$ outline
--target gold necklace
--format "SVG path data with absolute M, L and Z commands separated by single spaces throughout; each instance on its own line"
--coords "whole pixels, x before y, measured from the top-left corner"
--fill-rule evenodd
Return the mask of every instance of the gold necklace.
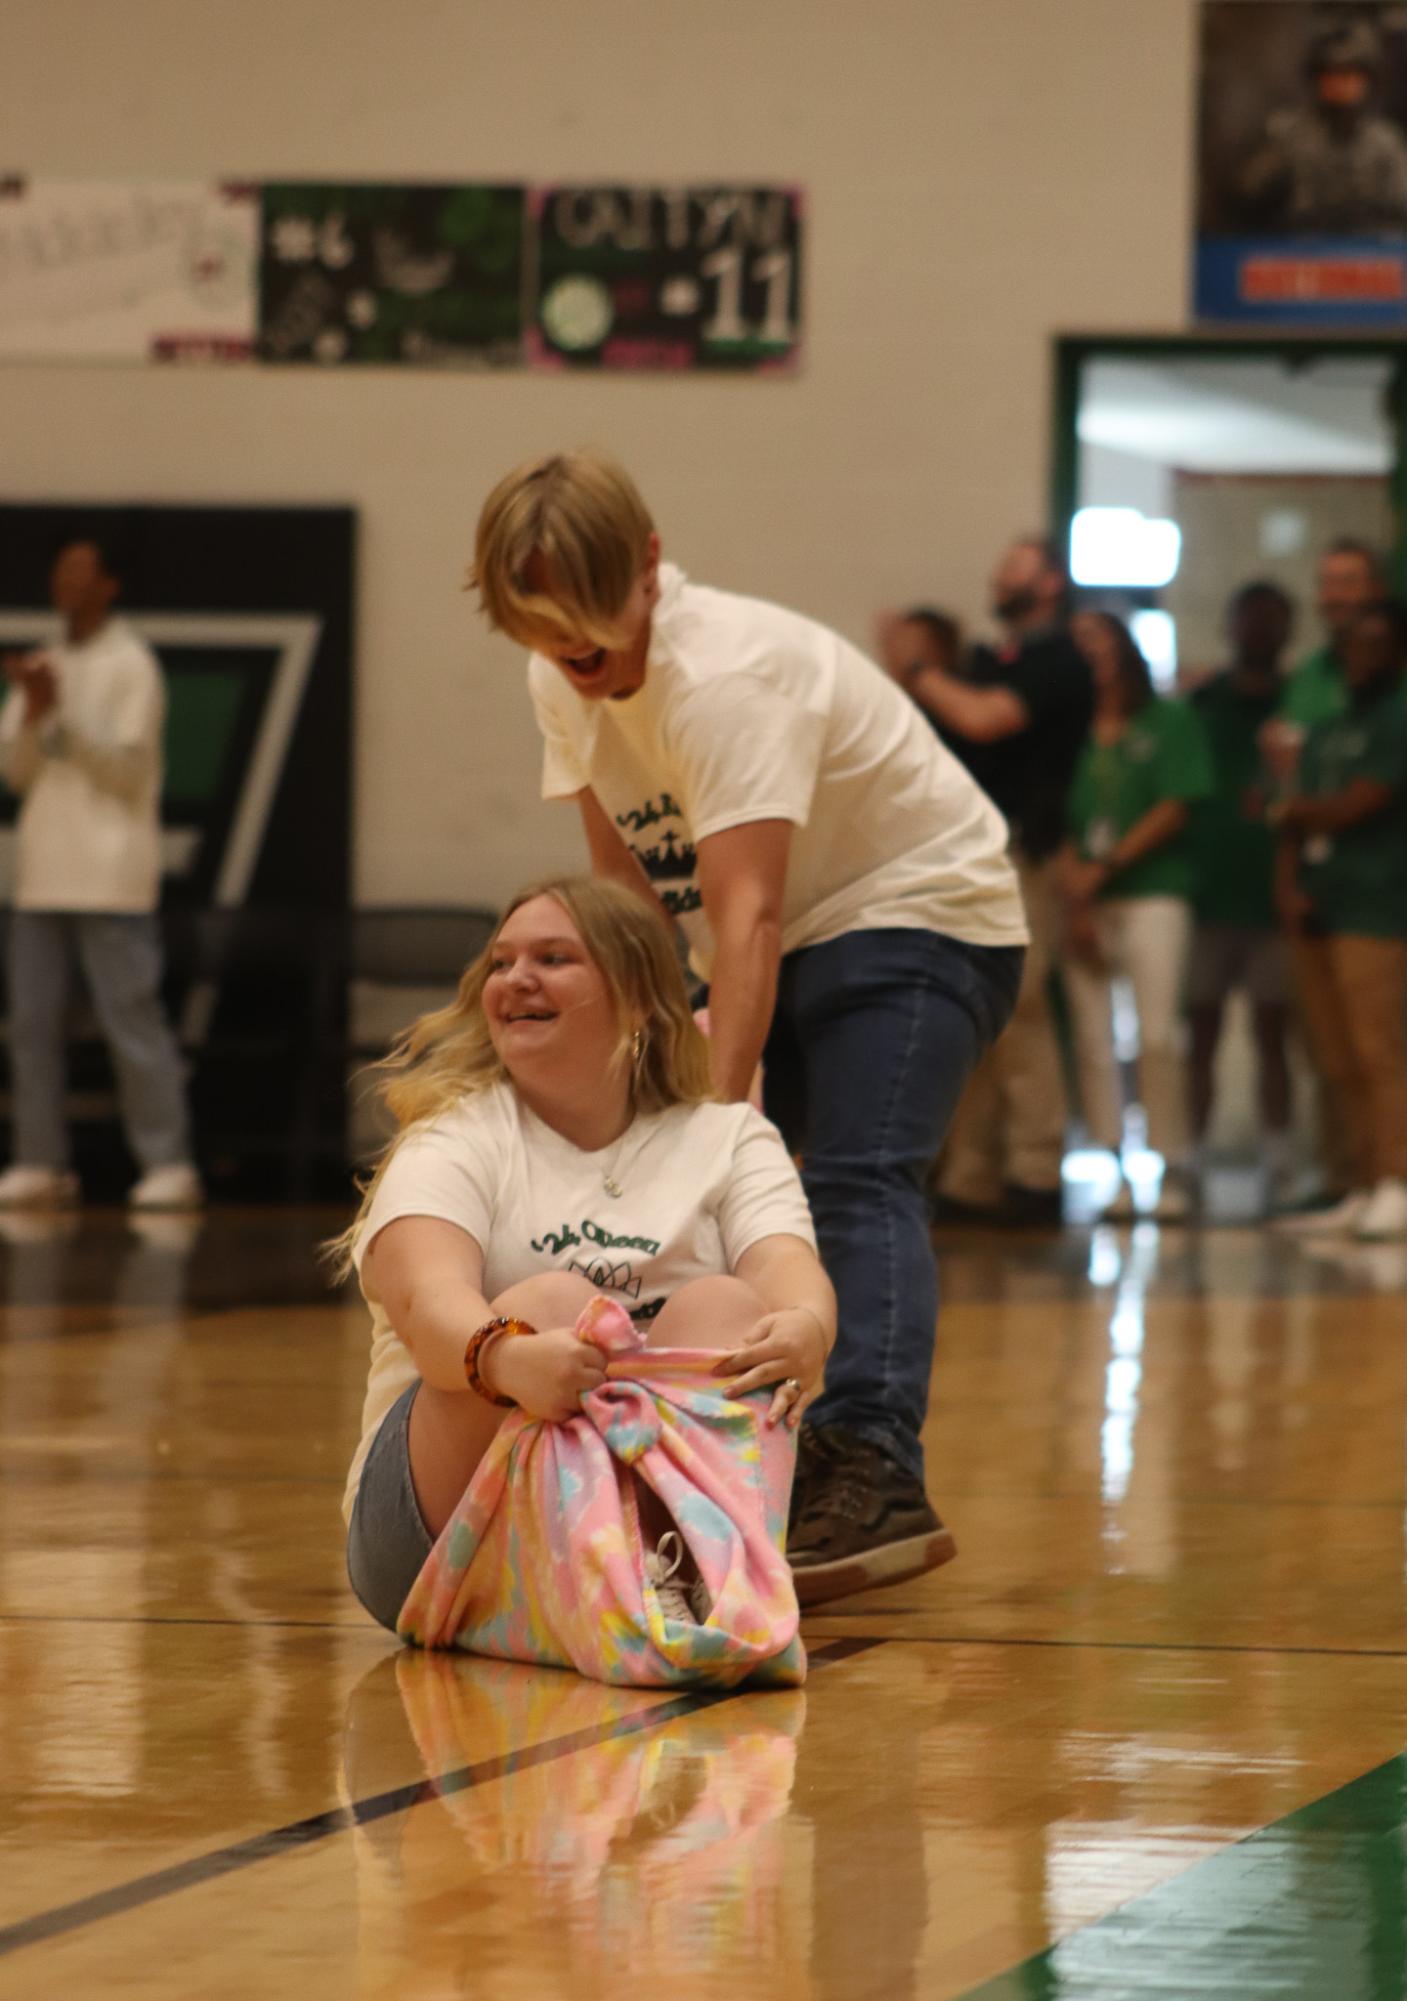
M 633 1115 L 631 1121 L 617 1143 L 611 1159 L 602 1170 L 602 1185 L 605 1192 L 613 1199 L 621 1199 L 625 1191 L 617 1173 L 626 1143 L 634 1129 L 636 1121 Z

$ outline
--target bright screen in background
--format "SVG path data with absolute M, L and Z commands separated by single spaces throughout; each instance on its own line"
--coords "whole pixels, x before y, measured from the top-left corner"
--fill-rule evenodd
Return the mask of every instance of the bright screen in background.
M 1168 612 L 1154 608 L 1134 612 L 1129 619 L 1129 627 L 1135 641 L 1148 663 L 1153 682 L 1161 690 L 1170 690 L 1175 683 L 1177 670 L 1177 645 L 1176 622 Z
M 1180 528 L 1172 520 L 1149 518 L 1133 507 L 1085 507 L 1074 514 L 1070 537 L 1070 570 L 1073 581 L 1081 587 L 1144 589 L 1160 589 L 1171 582 L 1179 567 L 1182 538 Z

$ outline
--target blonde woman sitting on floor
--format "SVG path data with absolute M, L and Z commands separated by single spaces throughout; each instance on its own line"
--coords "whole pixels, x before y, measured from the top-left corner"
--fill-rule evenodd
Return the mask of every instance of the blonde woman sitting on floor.
M 349 1577 L 364 1607 L 391 1630 L 435 1540 L 454 1513 L 510 1406 L 551 1424 L 568 1421 L 606 1377 L 606 1359 L 573 1325 L 598 1294 L 618 1302 L 655 1347 L 717 1349 L 733 1395 L 775 1384 L 765 1422 L 794 1426 L 817 1395 L 835 1330 L 834 1296 L 817 1258 L 811 1222 L 797 1173 L 775 1129 L 750 1105 L 712 1101 L 706 1044 L 693 1020 L 667 931 L 642 899 L 609 882 L 567 878 L 523 892 L 448 1009 L 423 1017 L 388 1061 L 384 1096 L 400 1128 L 337 1252 L 358 1274 L 373 1315 L 371 1360 L 360 1442 L 345 1491 Z M 641 1531 L 655 1550 L 675 1525 L 642 1488 Z M 659 1580 L 682 1550 L 650 1557 L 646 1571 Z M 670 1589 L 682 1608 L 691 1584 L 687 1568 Z

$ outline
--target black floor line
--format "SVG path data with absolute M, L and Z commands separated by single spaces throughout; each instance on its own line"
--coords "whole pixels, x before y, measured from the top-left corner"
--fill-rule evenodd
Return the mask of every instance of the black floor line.
M 1407 1659 L 1407 1647 L 1350 1647 L 1322 1645 L 1058 1638 L 1046 1636 L 959 1634 L 920 1635 L 889 1632 L 855 1637 L 869 1646 L 893 1644 L 1195 1654 Z M 190 1615 L 74 1615 L 13 1613 L 0 1615 L 0 1629 L 22 1625 L 101 1627 L 118 1626 L 182 1627 L 260 1631 L 308 1631 L 359 1636 L 369 1641 L 384 1641 L 381 1629 L 357 1622 L 257 1618 L 205 1617 Z M 817 1605 L 810 1617 L 833 1620 L 887 1621 L 924 1615 L 925 1607 L 833 1609 Z
M 461 1792 L 528 1768 L 635 1735 L 740 1698 L 746 1690 L 694 1691 L 612 1721 L 399 1787 L 293 1822 L 0 1928 L 0 1956 L 81 1930 L 103 1919 L 118 1916 L 257 1864 L 412 1808 L 446 1794 Z M 889 1643 L 884 1637 L 856 1637 L 824 1642 L 808 1655 L 812 1669 L 833 1665 Z

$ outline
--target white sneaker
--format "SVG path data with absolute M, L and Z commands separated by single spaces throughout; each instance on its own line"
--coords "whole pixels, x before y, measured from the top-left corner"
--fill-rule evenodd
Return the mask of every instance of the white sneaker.
M 72 1207 L 81 1200 L 80 1184 L 76 1173 L 16 1164 L 0 1175 L 0 1207 L 56 1209 Z
M 1315 1237 L 1348 1237 L 1354 1235 L 1359 1221 L 1370 1200 L 1369 1191 L 1355 1190 L 1328 1209 L 1315 1210 L 1275 1218 L 1271 1225 L 1274 1230 L 1294 1236 Z
M 653 1586 L 661 1612 L 665 1619 L 686 1624 L 704 1624 L 708 1615 L 707 1593 L 701 1576 L 689 1590 L 681 1583 L 674 1581 L 684 1561 L 685 1547 L 678 1532 L 671 1531 L 662 1536 L 655 1552 L 645 1557 L 645 1578 Z
M 1388 1177 L 1380 1181 L 1372 1191 L 1357 1219 L 1353 1235 L 1364 1240 L 1392 1239 L 1407 1234 L 1407 1181 L 1398 1178 Z
M 129 1207 L 142 1210 L 190 1210 L 202 1207 L 205 1200 L 204 1188 L 198 1173 L 191 1163 L 177 1163 L 148 1171 L 129 1192 Z

